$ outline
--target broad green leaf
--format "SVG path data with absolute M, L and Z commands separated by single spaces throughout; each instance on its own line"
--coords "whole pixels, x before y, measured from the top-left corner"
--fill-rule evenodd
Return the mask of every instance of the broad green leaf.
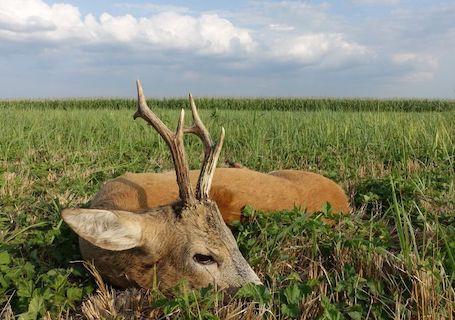
M 248 283 L 240 288 L 236 295 L 237 296 L 243 298 L 250 298 L 263 305 L 264 305 L 270 301 L 271 295 L 267 288 L 265 286 L 261 285 L 257 285 L 250 283 Z
M 9 265 L 11 261 L 11 259 L 9 253 L 7 251 L 4 251 L 0 252 L 0 265 Z
M 17 284 L 17 295 L 20 297 L 32 297 L 34 286 L 33 280 L 20 280 Z
M 300 292 L 299 285 L 296 283 L 294 283 L 294 284 L 288 287 L 284 290 L 284 296 L 285 296 L 288 303 L 291 304 L 299 304 L 302 298 L 302 293 Z
M 44 300 L 42 296 L 34 296 L 31 300 L 29 304 L 28 312 L 39 315 L 39 314 L 43 315 L 45 311 L 45 307 Z
M 281 309 L 282 313 L 292 318 L 298 318 L 300 311 L 299 306 L 296 304 L 282 304 Z
M 66 294 L 67 298 L 72 301 L 78 300 L 82 298 L 83 290 L 82 288 L 72 287 L 67 289 Z

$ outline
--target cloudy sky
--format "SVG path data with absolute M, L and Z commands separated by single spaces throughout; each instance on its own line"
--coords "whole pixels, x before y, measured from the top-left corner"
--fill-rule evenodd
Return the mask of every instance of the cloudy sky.
M 455 98 L 455 1 L 425 0 L 253 1 L 217 1 L 75 0 L 0 0 L 0 98 L 69 97 L 98 97 L 102 96 L 131 97 L 135 95 L 134 79 L 141 78 L 147 96 L 182 96 L 190 92 L 197 96 L 340 96 L 363 97 L 428 97 Z

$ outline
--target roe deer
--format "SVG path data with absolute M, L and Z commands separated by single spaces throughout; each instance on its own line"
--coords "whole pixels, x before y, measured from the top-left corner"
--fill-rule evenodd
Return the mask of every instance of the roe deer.
M 184 128 L 184 110 L 182 109 L 175 134 L 147 107 L 140 81 L 137 81 L 138 97 L 138 109 L 133 118 L 141 117 L 158 131 L 170 149 L 173 159 L 179 192 L 173 200 L 161 206 L 131 210 L 111 202 L 104 205 L 95 201 L 89 209 L 64 209 L 61 214 L 63 219 L 79 236 L 80 248 L 83 258 L 93 262 L 103 278 L 115 285 L 122 287 L 134 286 L 153 287 L 155 279 L 162 288 L 172 287 L 182 278 L 187 279 L 190 286 L 195 288 L 204 287 L 211 283 L 216 284 L 219 288 L 238 287 L 247 282 L 260 283 L 259 279 L 242 255 L 231 232 L 224 222 L 216 203 L 209 198 L 209 192 L 224 138 L 224 128 L 222 128 L 219 144 L 215 144 L 200 119 L 197 110 L 193 108 L 194 125 L 190 128 Z M 196 134 L 202 141 L 205 148 L 205 156 L 194 193 L 190 179 L 190 175 L 183 144 L 183 135 L 188 132 Z
M 193 287 L 200 287 L 215 282 L 220 287 L 233 287 L 248 282 L 259 283 L 259 279 L 241 255 L 233 238 L 223 221 L 229 222 L 240 219 L 242 210 L 247 204 L 261 211 L 271 211 L 291 209 L 297 206 L 311 213 L 319 211 L 328 202 L 335 213 L 350 213 L 350 207 L 345 193 L 335 182 L 318 174 L 296 170 L 281 170 L 266 174 L 244 168 L 215 168 L 224 137 L 224 130 L 222 130 L 219 144 L 215 145 L 200 118 L 193 99 L 189 97 L 194 123 L 191 128 L 184 128 L 182 111 L 175 136 L 147 106 L 139 80 L 138 83 L 138 110 L 134 117 L 142 117 L 157 130 L 170 147 L 176 170 L 162 173 L 127 173 L 106 183 L 92 200 L 89 209 L 65 209 L 61 216 L 79 236 L 82 255 L 86 260 L 93 260 L 100 273 L 110 282 L 122 287 L 133 285 L 151 287 L 155 270 L 160 285 L 164 287 L 172 286 L 181 278 L 186 278 Z M 183 133 L 193 133 L 203 141 L 205 155 L 200 173 L 196 170 L 189 171 L 182 144 Z M 196 193 L 191 192 L 195 186 Z

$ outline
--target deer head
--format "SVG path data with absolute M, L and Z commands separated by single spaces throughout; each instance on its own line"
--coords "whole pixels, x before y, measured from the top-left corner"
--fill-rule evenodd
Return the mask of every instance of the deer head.
M 169 146 L 174 163 L 180 199 L 178 202 L 139 213 L 116 210 L 94 209 L 64 209 L 61 214 L 63 219 L 81 238 L 81 250 L 85 258 L 93 260 L 100 273 L 113 283 L 121 286 L 134 285 L 145 287 L 152 286 L 155 274 L 161 287 L 171 287 L 183 278 L 193 287 L 204 287 L 211 283 L 215 284 L 219 287 L 237 287 L 249 282 L 260 283 L 257 276 L 241 254 L 231 232 L 224 222 L 215 202 L 209 199 L 209 193 L 212 180 L 224 139 L 224 131 L 222 127 L 219 144 L 214 143 L 200 118 L 192 96 L 189 97 L 193 118 L 193 126 L 188 128 L 184 127 L 184 110 L 182 109 L 175 134 L 148 108 L 141 84 L 137 80 L 138 106 L 134 118 L 142 118 L 155 129 Z M 184 151 L 183 138 L 185 133 L 192 133 L 200 138 L 204 146 L 204 158 L 195 193 L 190 182 L 188 165 Z

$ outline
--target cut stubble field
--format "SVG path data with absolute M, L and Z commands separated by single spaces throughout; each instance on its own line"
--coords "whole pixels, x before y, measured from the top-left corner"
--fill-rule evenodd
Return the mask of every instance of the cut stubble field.
M 232 110 L 207 106 L 199 111 L 209 130 L 217 138 L 217 128 L 225 126 L 226 136 L 220 162 L 234 161 L 250 168 L 265 172 L 282 169 L 298 169 L 320 173 L 338 182 L 350 195 L 353 212 L 350 216 L 333 216 L 329 207 L 321 208 L 321 214 L 310 216 L 297 210 L 266 215 L 248 207 L 245 212 L 251 222 L 231 226 L 241 251 L 263 281 L 265 286 L 245 286 L 232 298 L 212 288 L 189 292 L 183 285 L 172 292 L 130 290 L 123 292 L 110 289 L 94 281 L 82 264 L 76 237 L 60 219 L 59 213 L 62 208 L 85 205 L 105 181 L 127 172 L 165 171 L 173 168 L 167 146 L 151 128 L 131 118 L 135 109 L 122 108 L 113 100 L 112 107 L 78 108 L 75 101 L 68 102 L 69 108 L 41 105 L 25 102 L 0 104 L 0 291 L 0 318 L 18 316 L 22 319 L 53 318 L 86 318 L 129 319 L 142 316 L 154 318 L 211 319 L 220 318 L 269 319 L 453 319 L 455 311 L 455 164 L 455 111 L 452 106 L 443 111 L 383 111 L 372 106 L 370 111 L 335 110 L 277 111 L 271 106 L 266 109 Z M 191 169 L 199 168 L 203 151 L 197 139 L 188 136 L 185 140 Z M 179 108 L 163 107 L 154 109 L 166 124 L 174 124 Z M 328 226 L 321 221 L 325 216 L 338 220 L 336 226 Z

